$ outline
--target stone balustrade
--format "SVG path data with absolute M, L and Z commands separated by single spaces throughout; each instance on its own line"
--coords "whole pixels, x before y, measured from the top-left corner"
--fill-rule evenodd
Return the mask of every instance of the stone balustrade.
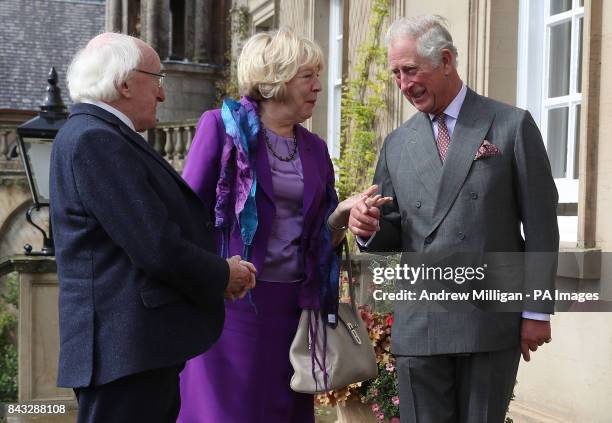
M 192 140 L 195 133 L 195 128 L 197 123 L 197 119 L 193 119 L 180 122 L 172 122 L 160 124 L 154 129 L 148 130 L 146 137 L 150 145 L 168 161 L 178 172 L 182 171 L 184 165 L 184 161 L 191 145 Z
M 148 130 L 145 136 L 154 149 L 164 157 L 178 172 L 182 171 L 185 159 L 195 133 L 195 129 L 197 122 L 197 118 L 185 121 L 164 123 L 159 125 L 154 129 Z M 6 176 L 10 174 L 23 174 L 22 160 L 16 159 L 18 152 L 15 148 L 17 136 L 14 126 L 0 126 L 0 173 Z
M 7 160 L 9 157 L 10 145 L 12 136 L 10 136 L 14 134 L 14 128 L 10 128 L 0 127 L 0 160 Z
M 22 176 L 23 172 L 23 167 L 21 161 L 17 158 L 18 150 L 16 148 L 17 136 L 15 126 L 6 126 L 0 125 L 0 176 L 3 178 L 7 177 Z

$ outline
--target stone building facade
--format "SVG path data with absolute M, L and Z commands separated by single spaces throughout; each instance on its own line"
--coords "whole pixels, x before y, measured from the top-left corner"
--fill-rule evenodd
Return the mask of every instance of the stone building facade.
M 16 127 L 35 116 L 44 99 L 48 73 L 52 65 L 57 69 L 64 102 L 70 104 L 66 86 L 66 70 L 72 56 L 89 39 L 104 30 L 105 5 L 103 0 L 1 0 L 0 5 L 0 60 L 0 105 L 0 257 L 23 252 L 23 244 L 29 243 L 39 250 L 42 242 L 41 234 L 25 221 L 25 212 L 31 203 L 31 197 L 20 159 L 15 154 Z M 45 226 L 47 219 L 45 210 L 39 217 Z
M 223 82 L 229 44 L 229 0 L 106 0 L 106 30 L 126 33 L 142 39 L 155 48 L 162 60 L 162 71 L 168 75 L 165 81 L 166 101 L 158 107 L 158 117 L 161 122 L 175 122 L 187 119 L 198 118 L 204 111 L 213 107 L 218 100 L 218 88 Z
M 25 220 L 25 211 L 31 202 L 29 191 L 20 161 L 15 153 L 16 127 L 36 115 L 45 95 L 46 79 L 51 65 L 57 69 L 64 102 L 71 105 L 66 86 L 66 69 L 72 57 L 89 39 L 106 30 L 126 33 L 143 39 L 157 50 L 162 60 L 162 71 L 168 75 L 165 81 L 166 101 L 158 107 L 159 128 L 144 134 L 148 141 L 176 167 L 180 170 L 191 139 L 196 121 L 203 112 L 215 106 L 225 88 L 229 43 L 229 0 L 2 0 L 0 10 L 0 73 L 3 77 L 0 81 L 0 257 L 23 252 L 23 244 L 27 242 L 38 248 L 42 238 Z M 41 217 L 45 225 L 47 215 L 43 213 Z

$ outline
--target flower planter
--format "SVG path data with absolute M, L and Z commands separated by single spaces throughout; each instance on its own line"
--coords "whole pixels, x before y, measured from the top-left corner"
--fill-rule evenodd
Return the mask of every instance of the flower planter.
M 338 419 L 336 423 L 381 423 L 376 418 L 373 413 L 370 406 L 357 401 L 347 401 L 345 406 L 338 405 L 336 406 Z M 388 420 L 384 420 L 384 422 L 388 422 Z
M 400 423 L 398 416 L 399 412 L 399 398 L 395 360 L 390 351 L 390 343 L 391 327 L 393 323 L 393 315 L 388 312 L 373 312 L 371 308 L 363 305 L 359 307 L 362 320 L 365 324 L 377 358 L 378 366 L 378 377 L 371 380 L 352 384 L 346 387 L 334 390 L 317 396 L 317 403 L 324 406 L 333 406 L 337 404 L 337 423 Z

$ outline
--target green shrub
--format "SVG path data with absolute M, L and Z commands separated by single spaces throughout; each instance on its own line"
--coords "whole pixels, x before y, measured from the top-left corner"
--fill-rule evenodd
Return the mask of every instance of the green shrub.
M 381 36 L 384 32 L 385 23 L 389 15 L 390 0 L 372 0 L 371 5 L 371 14 L 368 26 L 369 30 L 365 40 L 357 49 L 357 59 L 353 65 L 350 77 L 345 80 L 342 96 L 341 121 L 340 158 L 336 160 L 338 181 L 337 186 L 340 201 L 362 191 L 370 185 L 373 178 L 381 139 L 377 126 L 381 120 L 382 113 L 387 110 L 390 73 L 387 69 L 386 49 L 381 44 Z
M 17 274 L 11 272 L 6 279 L 6 284 L 0 291 L 0 402 L 13 402 L 17 400 L 17 349 L 16 345 L 17 333 L 18 282 Z

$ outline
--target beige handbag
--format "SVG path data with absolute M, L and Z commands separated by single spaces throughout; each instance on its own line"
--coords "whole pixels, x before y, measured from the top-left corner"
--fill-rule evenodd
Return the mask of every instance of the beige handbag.
M 290 384 L 291 388 L 297 392 L 313 394 L 344 387 L 350 384 L 378 377 L 378 368 L 374 351 L 364 323 L 355 304 L 348 244 L 345 238 L 343 245 L 349 282 L 350 304 L 344 303 L 339 303 L 338 316 L 339 321 L 335 329 L 326 325 L 324 319 L 315 319 L 315 312 L 303 309 L 296 334 L 290 348 L 290 361 L 294 369 Z M 313 354 L 311 332 L 316 335 L 315 354 Z M 328 335 L 324 354 L 324 329 Z

